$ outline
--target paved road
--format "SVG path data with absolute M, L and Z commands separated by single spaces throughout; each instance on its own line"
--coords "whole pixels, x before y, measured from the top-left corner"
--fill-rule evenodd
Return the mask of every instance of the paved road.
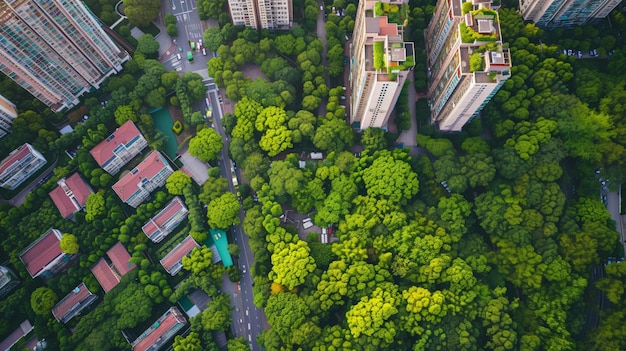
M 242 337 L 246 340 L 251 343 L 252 350 L 262 350 L 256 342 L 257 336 L 265 329 L 269 327 L 263 310 L 259 309 L 254 306 L 253 300 L 252 286 L 253 282 L 250 273 L 250 268 L 254 263 L 254 258 L 248 244 L 248 238 L 243 231 L 239 224 L 233 227 L 233 237 L 235 242 L 241 249 L 238 262 L 240 269 L 245 270 L 241 280 L 235 288 L 227 284 L 233 284 L 228 281 L 223 281 L 223 289 L 231 293 L 231 298 L 234 308 L 232 314 L 233 323 L 232 328 L 234 334 Z M 224 107 L 219 101 L 219 93 L 213 83 L 209 80 L 204 83 L 213 88 L 208 91 L 208 95 L 213 109 L 213 127 L 222 137 L 225 143 L 221 153 L 220 167 L 222 176 L 228 180 L 229 188 L 233 193 L 237 192 L 232 182 L 231 161 L 228 155 L 229 140 L 225 133 L 221 122 L 224 112 Z M 240 209 L 239 217 L 242 224 L 245 214 L 244 209 Z M 232 105 L 227 105 L 229 112 L 232 111 Z

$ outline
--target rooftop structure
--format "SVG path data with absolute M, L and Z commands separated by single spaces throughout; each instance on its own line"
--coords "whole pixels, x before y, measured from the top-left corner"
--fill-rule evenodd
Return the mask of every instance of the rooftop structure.
M 34 328 L 34 327 L 29 320 L 25 320 L 25 321 L 21 323 L 19 327 L 3 340 L 0 343 L 0 351 L 7 351 L 9 350 L 25 336 L 31 332 Z
M 113 189 L 122 201 L 135 208 L 144 201 L 149 198 L 151 192 L 164 185 L 167 178 L 173 171 L 164 157 L 157 151 L 153 151 L 136 167 L 127 174 L 122 177 L 119 181 L 112 186 Z
M 62 237 L 62 233 L 56 229 L 50 229 L 21 253 L 19 257 L 24 264 L 31 277 L 34 278 L 41 275 L 46 276 L 50 276 L 61 266 L 64 261 L 69 259 L 70 255 L 63 253 L 60 247 L 60 241 Z
M 95 301 L 99 297 L 90 292 L 83 282 L 68 294 L 52 308 L 52 313 L 56 320 L 63 323 L 66 323 Z
M 142 228 L 143 231 L 150 240 L 156 243 L 160 242 L 169 234 L 187 217 L 188 211 L 180 197 L 177 196 L 172 200 L 155 216 L 150 219 Z
M 94 88 L 98 88 L 105 78 L 122 70 L 122 63 L 130 58 L 127 52 L 120 49 L 103 30 L 103 26 L 81 0 L 50 0 L 46 1 L 24 0 L 2 0 L 0 6 L 0 70 L 39 100 L 56 112 L 70 108 L 79 102 L 78 97 Z
M 449 132 L 461 131 L 464 125 L 478 114 L 510 76 L 511 60 L 510 50 L 502 43 L 498 13 L 491 8 L 491 0 L 472 0 L 470 8 L 464 8 L 461 0 L 439 0 L 432 19 L 425 34 L 429 83 L 427 95 L 431 111 L 431 123 L 437 125 L 439 130 Z
M 0 187 L 1 187 L 11 190 L 15 189 L 27 179 L 38 171 L 46 162 L 46 161 L 42 154 L 35 149 L 32 145 L 26 143 L 14 150 L 4 159 L 0 163 Z
M 97 163 L 101 167 L 107 172 L 113 175 L 119 172 L 121 168 L 136 156 L 148 145 L 146 140 L 133 122 L 129 120 L 124 124 L 118 128 L 109 136 L 103 141 L 90 150 L 90 153 Z
M 374 127 L 386 129 L 389 118 L 394 108 L 400 93 L 414 65 L 414 44 L 403 40 L 405 23 L 408 18 L 407 4 L 409 0 L 385 0 L 381 1 L 367 0 L 361 0 L 358 5 L 351 48 L 350 73 L 350 81 L 352 94 L 350 98 L 350 122 L 354 128 L 361 130 Z
M 90 269 L 106 293 L 115 287 L 120 281 L 122 277 L 136 267 L 136 265 L 130 262 L 131 256 L 122 244 L 119 242 L 111 248 L 106 253 L 110 263 L 104 258 L 102 258 Z
M 133 351 L 157 351 L 173 337 L 187 322 L 186 318 L 183 315 L 176 307 L 171 307 L 149 328 L 143 332 L 141 336 L 131 343 Z
M 55 205 L 63 217 L 64 218 L 72 218 L 75 212 L 82 210 L 85 207 L 88 197 L 93 191 L 89 185 L 84 181 L 78 173 L 75 173 L 67 178 L 63 178 L 58 181 L 58 186 L 52 190 L 49 194 Z
M 4 97 L 5 96 L 0 95 L 0 139 L 7 134 L 10 133 L 12 124 L 14 119 L 18 117 L 18 112 L 16 106 L 10 101 Z
M 599 20 L 607 17 L 609 13 L 621 3 L 621 0 L 520 0 L 519 3 L 522 16 L 525 20 L 535 22 L 539 27 L 551 29 L 559 27 L 563 27 L 567 28 L 581 25 Z
M 185 256 L 189 255 L 194 248 L 199 246 L 191 236 L 187 236 L 186 238 L 167 254 L 160 262 L 164 268 L 169 274 L 173 276 L 177 274 L 182 268 L 182 260 Z

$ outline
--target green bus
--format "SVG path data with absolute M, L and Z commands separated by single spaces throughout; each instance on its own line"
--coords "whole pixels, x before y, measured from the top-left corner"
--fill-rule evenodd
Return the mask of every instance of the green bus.
M 187 57 L 189 62 L 193 62 L 193 55 L 191 51 L 188 51 L 187 53 Z

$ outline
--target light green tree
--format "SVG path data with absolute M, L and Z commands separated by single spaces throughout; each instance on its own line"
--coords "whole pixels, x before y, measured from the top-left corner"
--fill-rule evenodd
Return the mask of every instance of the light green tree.
M 207 162 L 216 159 L 224 145 L 222 138 L 213 128 L 205 128 L 198 132 L 196 136 L 191 139 L 189 143 L 189 154 L 196 157 L 202 161 Z
M 191 185 L 192 181 L 191 177 L 182 171 L 177 170 L 168 177 L 166 181 L 166 188 L 170 194 L 175 195 L 179 195 L 183 194 L 183 190 L 187 187 Z
M 31 299 L 30 299 L 32 311 L 36 314 L 42 316 L 48 315 L 58 300 L 57 296 L 51 288 L 45 287 L 40 287 L 35 289 L 31 295 Z
M 78 240 L 76 236 L 72 234 L 64 233 L 60 242 L 60 247 L 62 251 L 63 252 L 67 254 L 73 254 L 71 255 L 78 253 L 79 249 L 79 245 Z
M 207 210 L 208 223 L 211 228 L 227 229 L 234 224 L 239 224 L 240 221 L 238 215 L 240 208 L 240 204 L 236 196 L 232 193 L 228 192 L 223 194 L 209 203 Z
M 310 249 L 306 242 L 299 240 L 295 243 L 279 243 L 275 245 L 274 252 L 271 257 L 272 267 L 269 277 L 276 283 L 286 286 L 290 290 L 303 283 L 306 278 L 316 267 L 314 259 L 310 255 Z

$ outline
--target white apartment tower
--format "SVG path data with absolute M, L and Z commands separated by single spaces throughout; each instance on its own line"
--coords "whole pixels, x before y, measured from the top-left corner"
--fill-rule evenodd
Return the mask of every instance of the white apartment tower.
M 257 29 L 281 29 L 290 28 L 292 23 L 293 17 L 292 0 L 228 0 L 231 17 L 234 25 L 238 25 L 245 26 Z
M 439 130 L 449 132 L 459 132 L 469 120 L 477 115 L 510 76 L 511 61 L 509 48 L 502 44 L 498 13 L 491 8 L 491 0 L 474 0 L 463 6 L 462 0 L 439 0 L 431 22 L 425 34 L 429 84 L 427 95 L 431 111 L 431 123 L 437 125 Z
M 531 21 L 543 28 L 571 27 L 580 25 L 604 18 L 618 5 L 620 4 L 621 0 L 519 0 L 520 10 L 524 19 Z
M 350 122 L 355 129 L 362 130 L 372 127 L 376 127 L 386 129 L 389 118 L 394 108 L 402 88 L 414 66 L 414 43 L 403 41 L 404 27 L 408 19 L 408 0 L 385 0 L 381 1 L 367 0 L 361 0 L 358 6 L 351 48 L 350 75 L 351 96 L 350 101 Z
M 61 111 L 77 104 L 79 95 L 98 87 L 107 76 L 119 72 L 122 68 L 122 63 L 129 59 L 128 53 L 120 49 L 104 31 L 100 23 L 81 0 L 0 0 L 0 71 L 12 79 L 35 97 L 55 111 Z

